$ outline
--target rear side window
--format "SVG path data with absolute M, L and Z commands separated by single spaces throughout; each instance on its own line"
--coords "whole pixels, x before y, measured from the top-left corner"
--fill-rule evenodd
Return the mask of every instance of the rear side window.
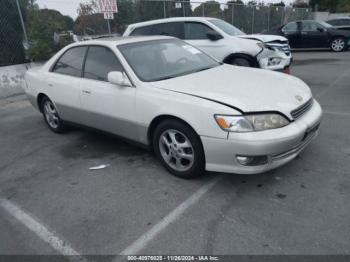
M 163 35 L 170 36 L 182 39 L 184 38 L 183 25 L 183 23 L 181 22 L 170 22 L 172 23 L 167 23 L 157 24 L 153 25 L 152 31 L 152 35 Z
M 65 52 L 57 62 L 52 70 L 52 72 L 68 75 L 73 76 L 80 77 L 81 75 L 83 62 L 84 58 L 87 48 L 86 46 L 82 47 L 74 47 Z
M 201 23 L 195 22 L 186 22 L 185 25 L 185 39 L 188 40 L 193 40 L 208 39 L 207 34 L 208 31 L 213 31 L 213 29 L 206 25 Z
M 145 27 L 141 27 L 137 28 L 130 33 L 131 36 L 138 36 L 149 35 L 151 34 L 152 26 L 143 26 Z
M 285 26 L 283 27 L 282 31 L 286 33 L 290 33 L 297 32 L 298 30 L 298 24 L 295 22 L 291 22 L 289 23 Z
M 97 80 L 104 81 L 108 81 L 107 77 L 109 72 L 116 71 L 124 72 L 121 64 L 117 58 L 113 51 L 108 48 L 99 46 L 90 46 L 87 55 L 84 70 L 84 78 L 92 79 Z

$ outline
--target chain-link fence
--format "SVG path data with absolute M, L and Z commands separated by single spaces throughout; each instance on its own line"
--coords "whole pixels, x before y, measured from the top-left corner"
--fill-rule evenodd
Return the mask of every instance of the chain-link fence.
M 109 27 L 114 34 L 122 34 L 128 24 L 150 20 L 173 17 L 179 17 L 200 16 L 220 18 L 232 24 L 243 31 L 249 34 L 262 32 L 294 20 L 311 19 L 312 13 L 310 9 L 268 5 L 253 5 L 229 3 L 224 4 L 214 1 L 200 2 L 185 0 L 176 1 L 170 0 L 117 0 L 118 6 L 118 13 L 114 15 L 114 19 L 109 21 L 105 20 L 102 14 L 92 8 L 92 12 L 81 14 L 74 21 L 70 18 L 63 16 L 56 11 L 44 9 L 40 10 L 24 5 L 25 0 L 18 0 L 22 5 L 22 12 L 28 33 L 29 50 L 27 54 L 35 60 L 44 60 L 71 41 L 82 39 L 92 36 L 104 35 L 109 34 Z M 1 0 L 0 17 L 0 66 L 25 62 L 23 31 L 21 25 L 18 7 L 16 5 L 16 0 Z
M 16 1 L 12 0 L 1 0 L 0 15 L 0 66 L 22 63 L 25 61 L 25 57 L 23 43 L 23 30 L 22 30 L 18 7 Z

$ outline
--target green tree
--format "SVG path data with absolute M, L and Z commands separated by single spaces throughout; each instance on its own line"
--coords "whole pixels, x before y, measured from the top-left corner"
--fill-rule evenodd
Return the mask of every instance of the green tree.
M 31 59 L 35 61 L 45 60 L 51 57 L 51 56 L 65 45 L 71 41 L 69 39 L 58 44 L 54 42 L 54 33 L 59 33 L 66 32 L 73 29 L 73 20 L 71 17 L 62 15 L 61 13 L 55 10 L 45 9 L 30 9 L 27 14 L 28 22 L 28 36 L 30 40 L 30 47 L 28 51 L 28 54 Z
M 194 9 L 193 14 L 195 16 L 202 16 L 203 14 L 203 9 L 204 11 L 204 15 L 208 17 L 212 17 L 221 18 L 223 17 L 223 10 L 221 10 L 220 5 L 220 3 L 215 1 L 207 1 L 203 3 L 202 3 Z

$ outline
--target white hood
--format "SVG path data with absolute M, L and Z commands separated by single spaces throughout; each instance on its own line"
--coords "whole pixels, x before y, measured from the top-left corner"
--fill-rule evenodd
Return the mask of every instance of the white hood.
M 155 87 L 193 95 L 213 100 L 227 104 L 237 108 L 245 112 L 270 111 L 278 111 L 290 117 L 290 112 L 308 101 L 312 96 L 310 89 L 304 82 L 295 77 L 280 73 L 265 70 L 250 68 L 238 67 L 225 64 L 212 69 L 207 70 L 192 74 L 152 83 Z M 304 99 L 299 102 L 296 96 L 300 96 Z
M 242 35 L 238 37 L 246 39 L 252 39 L 261 41 L 265 43 L 270 42 L 278 41 L 282 41 L 287 43 L 288 41 L 285 37 L 276 35 L 267 35 L 254 34 L 250 35 Z

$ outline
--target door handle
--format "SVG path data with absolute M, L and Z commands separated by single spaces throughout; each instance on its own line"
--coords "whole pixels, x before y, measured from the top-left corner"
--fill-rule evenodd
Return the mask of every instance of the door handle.
M 309 33 L 305 32 L 301 32 L 303 35 L 307 35 Z
M 83 93 L 87 94 L 91 94 L 91 91 L 87 90 L 82 90 Z
M 49 82 L 48 86 L 51 87 L 54 85 L 50 83 Z

